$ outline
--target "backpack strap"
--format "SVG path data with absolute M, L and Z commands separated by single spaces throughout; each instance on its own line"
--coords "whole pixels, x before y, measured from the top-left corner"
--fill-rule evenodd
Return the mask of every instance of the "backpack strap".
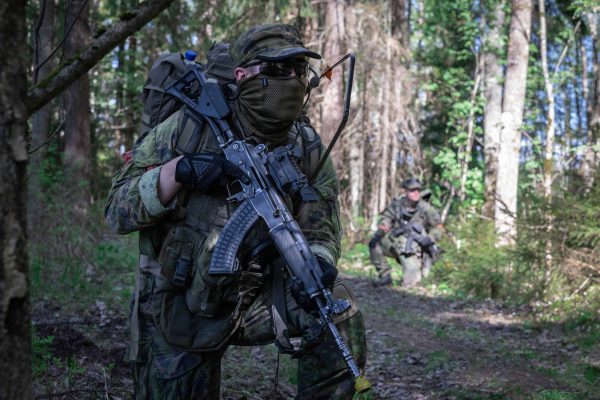
M 308 177 L 310 177 L 318 165 L 322 152 L 322 143 L 320 137 L 312 126 L 307 118 L 303 118 L 295 122 L 291 132 L 295 136 L 292 141 L 301 147 L 302 151 L 302 165 L 304 174 Z
M 196 119 L 187 109 L 185 109 L 181 125 L 181 128 L 175 146 L 175 152 L 179 155 L 199 152 L 199 146 L 206 132 L 203 132 L 205 127 L 205 121 Z

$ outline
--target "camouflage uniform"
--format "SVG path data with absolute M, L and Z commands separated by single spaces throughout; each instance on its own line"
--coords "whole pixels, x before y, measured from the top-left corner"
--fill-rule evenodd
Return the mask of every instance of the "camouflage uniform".
M 134 363 L 135 399 L 219 399 L 220 360 L 228 345 L 261 345 L 275 342 L 284 350 L 291 351 L 287 337 L 302 337 L 305 346 L 296 354 L 299 358 L 297 399 L 351 399 L 354 392 L 353 382 L 332 338 L 326 333 L 322 335 L 315 319 L 301 310 L 290 294 L 290 281 L 278 262 L 259 262 L 252 258 L 243 262 L 242 272 L 234 279 L 224 278 L 206 284 L 208 266 L 219 235 L 236 206 L 225 199 L 229 195 L 224 188 L 208 195 L 181 189 L 174 200 L 163 206 L 158 198 L 157 189 L 161 166 L 181 154 L 191 152 L 223 153 L 210 130 L 196 122 L 183 107 L 137 141 L 133 148 L 131 160 L 114 176 L 105 211 L 107 223 L 120 234 L 139 231 L 140 243 L 140 258 L 135 294 L 131 309 L 129 359 Z M 306 237 L 314 254 L 335 265 L 340 253 L 341 228 L 339 219 L 338 184 L 333 162 L 329 158 L 312 184 L 320 199 L 315 203 L 293 204 L 290 198 L 285 200 Z M 333 289 L 335 296 L 349 299 L 353 305 L 350 310 L 334 319 L 358 363 L 363 369 L 366 361 L 366 345 L 363 319 L 352 293 L 343 280 L 338 278 Z M 193 272 L 184 290 L 175 288 L 164 274 L 170 251 L 177 246 L 177 233 L 193 225 L 196 240 L 192 250 Z M 289 131 L 287 145 L 300 147 L 305 157 L 300 160 L 300 166 L 308 177 L 315 167 L 322 150 L 319 137 L 311 126 L 297 121 Z M 249 252 L 256 245 L 267 240 L 265 227 L 259 224 L 246 240 L 247 244 L 240 253 Z M 231 124 L 239 132 L 243 129 L 233 117 Z M 251 143 L 265 142 L 255 137 L 248 137 Z M 273 304 L 283 298 L 286 304 Z M 275 292 L 285 293 L 277 298 Z
M 370 258 L 377 270 L 382 281 L 390 281 L 391 268 L 387 262 L 385 257 L 394 257 L 403 267 L 403 286 L 410 287 L 419 283 L 429 272 L 431 261 L 421 247 L 415 242 L 407 249 L 408 238 L 406 234 L 394 235 L 394 229 L 405 223 L 421 225 L 425 230 L 422 235 L 428 235 L 434 242 L 438 242 L 442 234 L 440 215 L 429 203 L 422 199 L 413 207 L 408 206 L 408 200 L 404 195 L 399 198 L 395 198 L 391 203 L 380 215 L 378 227 L 386 227 L 389 231 L 370 251 Z

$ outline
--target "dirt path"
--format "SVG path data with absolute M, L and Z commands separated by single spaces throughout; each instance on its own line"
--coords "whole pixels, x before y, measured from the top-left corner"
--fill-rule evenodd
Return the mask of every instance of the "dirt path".
M 526 310 L 514 310 L 491 302 L 455 301 L 433 296 L 424 291 L 408 291 L 398 288 L 374 288 L 365 279 L 349 278 L 356 293 L 366 320 L 369 351 L 369 359 L 366 374 L 374 385 L 374 399 L 537 399 L 541 400 L 600 399 L 600 375 L 598 335 L 593 332 L 566 331 L 560 327 L 547 326 L 538 328 L 528 323 Z M 122 360 L 127 338 L 123 310 L 107 310 L 96 307 L 83 317 L 83 323 L 41 325 L 36 328 L 38 337 L 54 337 L 49 347 L 48 368 L 40 374 L 34 387 L 37 398 L 83 399 L 87 398 L 124 399 L 131 397 L 128 365 Z M 227 399 L 285 399 L 293 397 L 295 380 L 294 362 L 286 357 L 280 357 L 277 387 L 275 381 L 277 366 L 277 352 L 273 345 L 260 348 L 229 348 L 223 362 L 222 398 Z M 48 305 L 38 305 L 34 320 L 43 320 L 48 314 Z M 59 306 L 51 314 L 54 319 L 65 320 L 69 316 L 61 315 Z

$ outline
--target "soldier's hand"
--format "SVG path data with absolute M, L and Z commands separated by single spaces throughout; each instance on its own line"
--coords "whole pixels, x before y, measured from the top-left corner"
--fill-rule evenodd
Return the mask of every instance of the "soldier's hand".
M 316 310 L 316 305 L 314 301 L 311 301 L 310 297 L 305 288 L 303 282 L 296 278 L 294 278 L 290 287 L 291 295 L 299 306 L 306 312 L 310 313 Z M 321 258 L 317 257 L 322 273 L 320 278 L 323 285 L 328 288 L 331 288 L 338 274 L 337 268 Z
M 422 248 L 428 248 L 434 245 L 436 243 L 428 236 L 423 236 L 419 241 L 419 243 Z
M 224 155 L 213 153 L 200 153 L 191 155 L 185 155 L 182 159 L 177 162 L 175 176 L 175 180 L 187 188 L 204 192 L 208 191 L 226 175 L 231 176 L 244 182 L 249 183 L 249 178 L 237 166 L 226 159 Z
M 385 233 L 382 229 L 380 229 L 376 231 L 373 237 L 369 242 L 368 245 L 370 249 L 372 249 L 376 247 L 377 245 L 381 240 L 384 237 Z
M 333 284 L 338 275 L 338 271 L 336 267 L 323 259 L 317 256 L 317 261 L 318 261 L 322 271 L 321 281 L 325 287 L 330 288 Z

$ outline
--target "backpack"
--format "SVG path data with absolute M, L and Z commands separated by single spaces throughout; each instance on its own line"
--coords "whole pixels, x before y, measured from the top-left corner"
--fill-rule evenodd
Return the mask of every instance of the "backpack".
M 143 105 L 143 111 L 139 131 L 140 135 L 144 136 L 147 132 L 162 122 L 182 107 L 181 103 L 165 92 L 166 88 L 175 82 L 189 70 L 190 66 L 194 63 L 195 53 L 193 53 L 189 60 L 180 53 L 169 53 L 158 58 L 151 67 L 139 98 Z M 213 44 L 207 53 L 207 65 L 203 68 L 208 76 L 216 78 L 222 86 L 234 82 L 233 71 L 233 62 L 229 54 L 229 44 L 221 42 Z M 199 95 L 199 90 L 196 86 L 190 89 L 189 97 L 195 97 Z

